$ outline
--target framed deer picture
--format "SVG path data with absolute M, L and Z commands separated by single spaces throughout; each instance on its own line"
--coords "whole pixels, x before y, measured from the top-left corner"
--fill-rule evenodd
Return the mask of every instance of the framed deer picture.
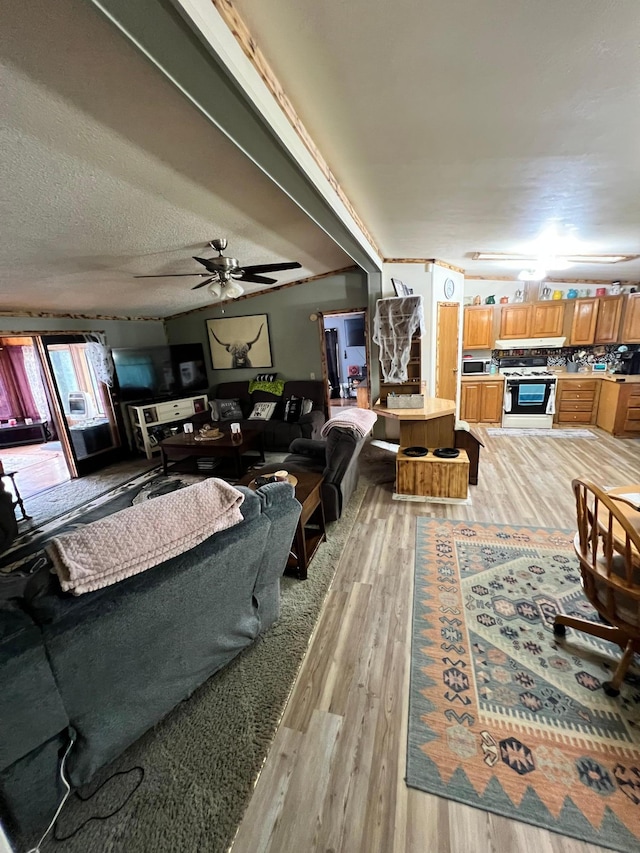
M 213 369 L 235 369 L 272 367 L 272 359 L 268 325 L 268 316 L 264 314 L 237 317 L 229 317 L 206 320 Z

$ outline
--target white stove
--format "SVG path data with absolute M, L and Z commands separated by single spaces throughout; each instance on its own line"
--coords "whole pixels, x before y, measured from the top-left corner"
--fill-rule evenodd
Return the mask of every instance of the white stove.
M 557 377 L 547 369 L 545 357 L 513 357 L 500 360 L 499 373 L 505 377 L 502 426 L 514 428 L 551 428 L 555 411 L 555 397 Z
M 528 376 L 537 377 L 535 376 L 544 377 L 551 377 L 555 379 L 555 374 L 548 370 L 539 370 L 541 369 L 523 367 L 523 368 L 504 368 L 499 369 L 499 373 L 505 376 L 510 376 L 521 377 Z

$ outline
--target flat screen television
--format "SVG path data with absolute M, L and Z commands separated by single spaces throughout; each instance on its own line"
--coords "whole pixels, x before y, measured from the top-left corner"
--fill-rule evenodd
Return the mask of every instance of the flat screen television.
M 156 400 L 193 396 L 207 391 L 209 386 L 205 363 L 204 351 L 201 343 L 113 349 L 112 353 L 117 381 L 120 401 L 125 402 L 139 401 L 144 402 Z

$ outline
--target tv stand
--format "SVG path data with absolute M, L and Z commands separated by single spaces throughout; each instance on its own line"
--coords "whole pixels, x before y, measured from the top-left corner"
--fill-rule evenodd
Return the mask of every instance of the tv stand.
M 129 405 L 128 408 L 132 429 L 133 440 L 136 448 L 149 459 L 153 459 L 153 453 L 160 453 L 159 442 L 170 435 L 172 427 L 180 427 L 196 415 L 207 412 L 208 399 L 206 393 L 195 396 L 141 405 Z

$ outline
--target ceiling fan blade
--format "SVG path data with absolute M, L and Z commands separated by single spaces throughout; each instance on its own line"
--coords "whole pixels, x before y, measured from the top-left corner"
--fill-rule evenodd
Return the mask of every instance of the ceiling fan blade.
M 282 263 L 270 264 L 242 266 L 244 272 L 251 274 L 254 273 L 273 272 L 291 269 L 301 268 L 301 264 L 297 262 L 286 262 Z
M 164 274 L 142 275 L 135 275 L 134 278 L 162 277 L 172 277 L 195 276 L 206 276 L 210 273 L 205 273 L 195 272 L 197 273 L 179 274 Z
M 215 277 L 209 277 L 204 281 L 199 283 L 190 289 L 195 290 L 203 287 L 209 284 L 215 280 Z
M 195 260 L 204 265 L 207 270 L 211 273 L 213 273 L 217 271 L 215 266 L 212 266 L 212 259 L 208 259 L 202 258 L 196 256 L 192 256 L 194 260 Z
M 264 276 L 256 275 L 250 275 L 245 273 L 240 276 L 234 276 L 233 279 L 235 281 L 255 283 L 266 284 L 271 284 L 276 283 L 277 279 L 269 278 Z

